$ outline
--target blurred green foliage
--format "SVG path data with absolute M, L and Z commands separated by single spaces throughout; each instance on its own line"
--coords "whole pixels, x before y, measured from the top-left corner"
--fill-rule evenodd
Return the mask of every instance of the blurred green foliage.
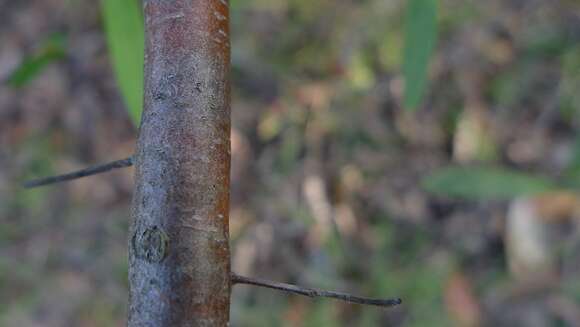
M 404 57 L 403 68 L 403 73 L 405 80 L 405 86 L 404 105 L 406 109 L 416 109 L 419 104 L 427 86 L 429 60 L 434 49 L 437 36 L 437 0 L 409 0 L 406 17 Z
M 64 35 L 60 34 L 54 34 L 48 39 L 38 52 L 33 55 L 24 58 L 22 62 L 12 74 L 8 77 L 8 84 L 13 87 L 18 88 L 24 86 L 37 76 L 45 68 L 51 63 L 63 58 L 65 55 L 65 42 Z
M 122 94 L 129 111 L 130 116 L 135 125 L 138 125 L 140 120 L 143 102 L 143 79 L 144 74 L 143 70 L 144 62 L 144 30 L 143 19 L 140 5 L 140 1 L 132 0 L 102 0 L 101 3 L 104 23 L 110 55 L 115 74 Z
M 565 176 L 568 177 L 568 181 L 573 185 L 580 185 L 580 136 L 577 136 L 572 149 L 572 155 L 569 161 L 565 172 Z
M 580 69 L 580 46 L 575 44 L 564 49 L 559 57 L 561 63 L 562 77 L 560 81 L 558 90 L 560 98 L 560 111 L 565 118 L 569 121 L 573 121 L 578 113 L 578 109 L 580 106 L 580 95 L 578 91 L 580 88 L 580 76 L 577 74 Z
M 493 199 L 507 199 L 518 196 L 538 194 L 558 189 L 555 183 L 545 178 L 505 168 L 491 167 L 456 167 L 450 166 L 434 172 L 423 180 L 423 186 L 426 190 L 435 194 L 466 199 L 476 200 Z
M 396 225 L 386 217 L 380 217 L 372 228 L 379 244 L 371 257 L 372 262 L 368 285 L 370 293 L 377 296 L 403 294 L 404 307 L 409 309 L 405 326 L 449 326 L 450 322 L 447 316 L 441 313 L 445 312 L 442 296 L 446 277 L 452 267 L 452 258 L 440 258 L 441 260 L 426 259 L 434 244 L 435 231 L 417 230 L 411 231 Z M 373 320 L 371 324 L 367 322 L 364 326 L 375 326 L 379 323 Z M 377 315 L 371 308 L 366 308 L 370 315 Z

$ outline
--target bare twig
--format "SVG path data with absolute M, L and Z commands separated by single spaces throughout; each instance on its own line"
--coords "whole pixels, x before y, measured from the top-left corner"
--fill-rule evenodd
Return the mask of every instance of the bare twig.
M 322 297 L 333 298 L 348 302 L 366 305 L 372 305 L 384 307 L 389 307 L 398 305 L 402 303 L 401 298 L 389 299 L 376 299 L 356 296 L 346 293 L 306 288 L 290 284 L 276 282 L 272 281 L 241 276 L 234 273 L 232 273 L 231 278 L 232 284 L 247 284 L 289 292 L 314 298 L 315 297 Z
M 126 158 L 103 164 L 90 167 L 77 171 L 66 174 L 46 177 L 25 182 L 23 186 L 27 188 L 31 188 L 46 185 L 67 181 L 84 177 L 102 173 L 110 171 L 114 169 L 128 167 L 133 165 L 133 157 Z

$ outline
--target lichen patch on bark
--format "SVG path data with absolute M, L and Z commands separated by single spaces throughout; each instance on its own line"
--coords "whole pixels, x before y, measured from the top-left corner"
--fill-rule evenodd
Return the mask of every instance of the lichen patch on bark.
M 153 263 L 161 262 L 166 256 L 168 248 L 169 238 L 163 230 L 157 226 L 154 226 L 143 231 L 136 231 L 133 236 L 131 244 L 136 257 L 147 261 Z

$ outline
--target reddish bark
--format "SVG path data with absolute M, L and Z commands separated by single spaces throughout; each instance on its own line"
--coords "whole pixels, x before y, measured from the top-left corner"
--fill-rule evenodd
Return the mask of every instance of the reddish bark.
M 227 0 L 143 0 L 146 36 L 144 109 L 135 158 L 136 174 L 136 185 L 132 208 L 129 251 L 130 304 L 128 326 L 225 326 L 229 319 L 230 279 L 230 265 L 228 237 L 230 147 L 230 88 L 228 79 L 230 55 Z

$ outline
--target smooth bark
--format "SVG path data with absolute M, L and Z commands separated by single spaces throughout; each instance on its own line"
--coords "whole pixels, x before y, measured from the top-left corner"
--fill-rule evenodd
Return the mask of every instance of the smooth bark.
M 230 57 L 227 0 L 143 0 L 146 36 L 144 109 L 134 163 L 136 168 L 136 175 L 129 240 L 129 268 L 130 298 L 128 326 L 226 326 L 229 319 L 230 282 L 230 264 L 228 238 L 230 148 L 230 88 L 228 79 Z

